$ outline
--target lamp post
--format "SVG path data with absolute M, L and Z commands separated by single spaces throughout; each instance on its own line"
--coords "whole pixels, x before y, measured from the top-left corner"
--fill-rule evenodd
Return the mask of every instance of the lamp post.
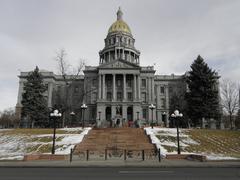
M 82 128 L 84 128 L 84 113 L 87 108 L 86 104 L 84 102 L 82 106 L 81 105 L 82 113 L 82 117 L 83 123 L 82 124 Z
M 177 129 L 177 140 L 178 150 L 178 154 L 182 153 L 180 151 L 179 134 L 179 118 L 183 117 L 183 115 L 181 112 L 180 114 L 178 110 L 175 110 L 173 114 L 171 114 L 171 117 L 176 119 Z
M 52 150 L 52 154 L 55 154 L 55 146 L 56 132 L 56 118 L 60 117 L 63 115 L 60 113 L 59 112 L 57 109 L 52 112 L 54 113 L 50 113 L 50 116 L 53 120 L 53 129 L 54 127 L 53 136 L 53 141 Z
M 73 111 L 70 113 L 71 119 L 71 125 L 72 127 L 73 119 L 74 115 L 75 117 L 75 113 Z
M 153 130 L 153 111 L 155 108 L 155 107 L 152 103 L 149 107 L 150 110 L 152 110 L 152 119 L 151 126 Z

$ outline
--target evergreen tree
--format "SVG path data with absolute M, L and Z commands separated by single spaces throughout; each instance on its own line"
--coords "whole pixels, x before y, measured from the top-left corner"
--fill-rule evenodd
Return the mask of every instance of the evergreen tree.
M 22 106 L 23 104 L 22 113 L 22 117 L 27 118 L 27 120 L 31 123 L 31 127 L 37 126 L 38 127 L 43 127 L 47 126 L 48 122 L 48 110 L 46 97 L 44 97 L 44 93 L 45 93 L 47 89 L 47 85 L 44 85 L 42 76 L 39 71 L 38 67 L 36 67 L 34 71 L 30 72 L 27 77 L 27 81 L 24 85 L 24 92 L 22 98 Z
M 188 86 L 189 90 L 186 94 L 187 105 L 188 109 L 188 115 L 192 121 L 194 125 L 194 126 L 201 125 L 201 119 L 204 118 L 208 119 L 212 118 L 216 119 L 220 119 L 219 92 L 218 83 L 218 79 L 220 78 L 215 71 L 208 67 L 207 63 L 204 62 L 203 58 L 199 55 L 196 60 L 192 63 L 191 67 L 191 71 L 187 74 L 186 79 Z

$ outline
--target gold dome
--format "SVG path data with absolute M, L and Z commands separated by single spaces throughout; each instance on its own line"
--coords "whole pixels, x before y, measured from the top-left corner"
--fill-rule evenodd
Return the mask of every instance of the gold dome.
M 117 32 L 121 32 L 130 33 L 131 35 L 131 31 L 128 25 L 122 20 L 117 20 L 117 21 L 113 23 L 110 27 L 108 31 L 108 33 Z
M 123 14 L 120 8 L 119 9 L 117 13 L 117 21 L 114 22 L 110 27 L 108 31 L 108 33 L 117 32 L 122 32 L 131 34 L 131 31 L 128 25 L 123 21 L 122 16 Z

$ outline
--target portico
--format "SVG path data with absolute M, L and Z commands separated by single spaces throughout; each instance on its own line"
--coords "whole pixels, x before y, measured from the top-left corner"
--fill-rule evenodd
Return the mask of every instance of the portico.
M 140 67 L 134 64 L 127 62 L 122 61 L 124 60 L 119 59 L 103 65 L 100 65 L 98 71 L 98 92 L 97 109 L 101 109 L 101 111 L 104 111 L 103 115 L 103 119 L 110 120 L 114 120 L 121 119 L 121 121 L 132 121 L 136 119 L 136 115 L 135 111 L 140 111 L 141 101 L 141 92 L 140 85 L 141 81 L 140 72 Z

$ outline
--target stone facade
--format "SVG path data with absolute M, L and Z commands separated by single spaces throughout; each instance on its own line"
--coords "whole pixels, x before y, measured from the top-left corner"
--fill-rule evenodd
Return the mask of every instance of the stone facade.
M 62 77 L 51 72 L 41 72 L 44 78 L 44 82 L 48 84 L 48 91 L 46 94 L 48 101 L 48 107 L 52 107 L 63 102 L 68 104 L 68 113 L 74 111 L 78 121 L 82 120 L 80 107 L 84 102 L 88 107 L 85 114 L 86 121 L 94 121 L 98 126 L 103 127 L 109 126 L 113 123 L 120 125 L 127 123 L 131 124 L 138 120 L 144 123 L 148 123 L 152 122 L 168 126 L 169 120 L 171 98 L 174 93 L 186 92 L 186 84 L 182 76 L 170 75 L 155 75 L 155 71 L 153 66 L 140 67 L 140 52 L 135 47 L 135 40 L 128 25 L 122 19 L 123 12 L 119 9 L 117 13 L 117 21 L 112 24 L 105 39 L 105 47 L 99 53 L 99 66 L 85 66 L 84 75 L 79 76 L 75 81 L 70 76 L 66 76 L 70 83 L 66 84 Z M 26 80 L 27 72 L 20 73 L 18 100 L 16 108 L 18 113 L 20 112 L 23 87 Z M 157 107 L 151 111 L 148 106 L 153 104 Z M 66 98 L 65 101 L 60 101 L 61 98 Z

